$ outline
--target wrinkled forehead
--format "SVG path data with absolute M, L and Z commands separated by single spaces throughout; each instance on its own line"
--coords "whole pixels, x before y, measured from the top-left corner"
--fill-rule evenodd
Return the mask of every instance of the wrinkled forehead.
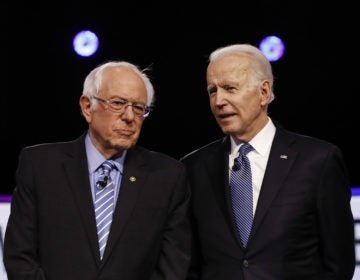
M 138 73 L 134 72 L 132 69 L 125 67 L 113 67 L 111 68 L 105 69 L 102 84 L 100 88 L 100 92 L 106 92 L 107 97 L 116 97 L 114 96 L 125 98 L 131 100 L 135 100 L 143 102 L 146 102 L 147 96 L 146 86 L 141 78 Z
M 122 66 L 119 66 L 115 67 L 109 67 L 106 69 L 104 69 L 103 76 L 103 80 L 107 80 L 108 82 L 115 81 L 123 81 L 130 80 L 133 82 L 143 83 L 142 79 L 141 78 L 138 73 L 137 73 L 132 69 L 128 67 Z
M 207 68 L 207 78 L 208 82 L 214 79 L 218 80 L 219 79 L 229 78 L 233 79 L 246 78 L 248 75 L 250 67 L 249 66 L 249 59 L 245 56 L 239 56 L 231 55 L 233 56 L 228 56 L 221 58 L 215 60 L 210 62 Z

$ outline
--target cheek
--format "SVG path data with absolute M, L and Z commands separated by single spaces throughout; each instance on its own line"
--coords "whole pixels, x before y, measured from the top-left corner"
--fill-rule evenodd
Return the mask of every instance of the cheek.
M 237 102 L 240 106 L 247 110 L 257 110 L 257 108 L 260 108 L 261 100 L 258 94 L 252 92 L 242 96 L 237 101 Z
M 97 130 L 107 134 L 110 134 L 113 127 L 115 123 L 115 120 L 112 118 L 103 114 L 97 113 L 99 114 L 94 114 L 91 119 L 91 126 Z
M 213 98 L 209 97 L 209 105 L 211 110 L 212 110 L 213 112 L 216 107 L 216 100 L 213 96 Z
M 214 104 L 210 102 L 210 109 L 214 114 L 215 112 L 215 108 L 216 108 Z

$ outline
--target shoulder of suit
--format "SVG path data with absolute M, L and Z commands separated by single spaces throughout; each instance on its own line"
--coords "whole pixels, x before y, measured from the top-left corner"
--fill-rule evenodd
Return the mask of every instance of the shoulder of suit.
M 30 154 L 34 153 L 39 154 L 39 153 L 48 154 L 50 157 L 52 153 L 64 152 L 68 152 L 69 150 L 73 150 L 79 147 L 84 145 L 84 144 L 81 138 L 78 138 L 78 139 L 66 141 L 51 142 L 47 142 L 24 146 L 20 149 L 22 153 L 30 153 Z
M 170 165 L 174 164 L 177 165 L 181 164 L 179 160 L 172 156 L 168 154 L 158 151 L 148 149 L 142 146 L 136 145 L 131 149 L 131 153 L 138 153 L 142 155 L 146 160 L 147 162 L 151 162 L 152 164 L 156 164 L 163 165 L 161 164 Z
M 227 144 L 231 145 L 228 143 L 229 139 L 227 136 L 224 137 L 216 140 L 206 144 L 188 153 L 179 159 L 182 161 L 189 161 L 194 160 L 200 157 L 204 157 L 208 155 L 212 155 L 216 153 L 219 149 L 220 148 L 225 147 L 226 149 Z
M 73 141 L 66 141 L 64 142 L 46 142 L 22 147 L 24 148 L 22 149 L 31 151 L 35 150 L 49 150 L 60 147 L 68 145 L 71 145 L 75 142 Z
M 292 131 L 285 129 L 281 127 L 277 127 L 277 133 L 279 133 L 280 137 L 284 137 L 284 136 L 290 139 L 293 139 L 290 141 L 294 141 L 297 143 L 302 145 L 311 147 L 319 149 L 336 149 L 338 148 L 335 144 L 324 139 Z

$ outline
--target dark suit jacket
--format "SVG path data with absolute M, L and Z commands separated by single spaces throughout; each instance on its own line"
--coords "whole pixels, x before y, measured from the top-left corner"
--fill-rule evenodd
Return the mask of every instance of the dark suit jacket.
M 103 260 L 100 260 L 93 204 L 83 135 L 75 141 L 66 143 L 46 144 L 25 148 L 20 155 L 17 173 L 17 185 L 12 198 L 11 211 L 5 237 L 4 254 L 4 263 L 10 280 L 32 279 L 63 280 L 83 280 L 102 279 L 106 280 L 175 279 L 184 279 L 187 272 L 190 258 L 190 227 L 188 218 L 189 188 L 184 166 L 179 162 L 165 155 L 147 150 L 137 146 L 129 150 L 125 161 L 122 182 L 109 237 Z M 136 178 L 135 182 L 130 177 Z
M 262 185 L 255 214 L 253 227 L 246 250 L 238 240 L 231 213 L 229 189 L 228 157 L 230 149 L 230 142 L 228 137 L 220 139 L 185 156 L 182 160 L 187 166 L 192 187 L 192 202 L 195 233 L 198 241 L 195 245 L 194 267 L 188 279 L 216 280 L 312 280 L 331 279 L 351 280 L 355 267 L 354 234 L 353 218 L 350 205 L 351 193 L 347 173 L 341 153 L 335 145 L 309 137 L 298 135 L 277 127 Z

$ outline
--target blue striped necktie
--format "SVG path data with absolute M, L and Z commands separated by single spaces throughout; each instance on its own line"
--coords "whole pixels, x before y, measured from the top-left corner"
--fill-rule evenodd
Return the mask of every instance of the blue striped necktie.
M 243 245 L 245 248 L 247 246 L 248 238 L 252 227 L 253 219 L 253 204 L 252 181 L 251 168 L 247 153 L 254 149 L 249 143 L 244 143 L 240 148 L 238 158 L 235 159 L 230 178 L 230 188 L 232 207 L 233 214 L 237 230 Z
M 111 181 L 110 173 L 113 168 L 116 168 L 114 163 L 110 160 L 106 160 L 100 167 L 96 177 L 95 208 L 96 223 L 99 243 L 100 256 L 102 260 L 102 258 L 106 245 L 111 226 L 112 218 L 114 207 L 114 185 L 112 179 Z

